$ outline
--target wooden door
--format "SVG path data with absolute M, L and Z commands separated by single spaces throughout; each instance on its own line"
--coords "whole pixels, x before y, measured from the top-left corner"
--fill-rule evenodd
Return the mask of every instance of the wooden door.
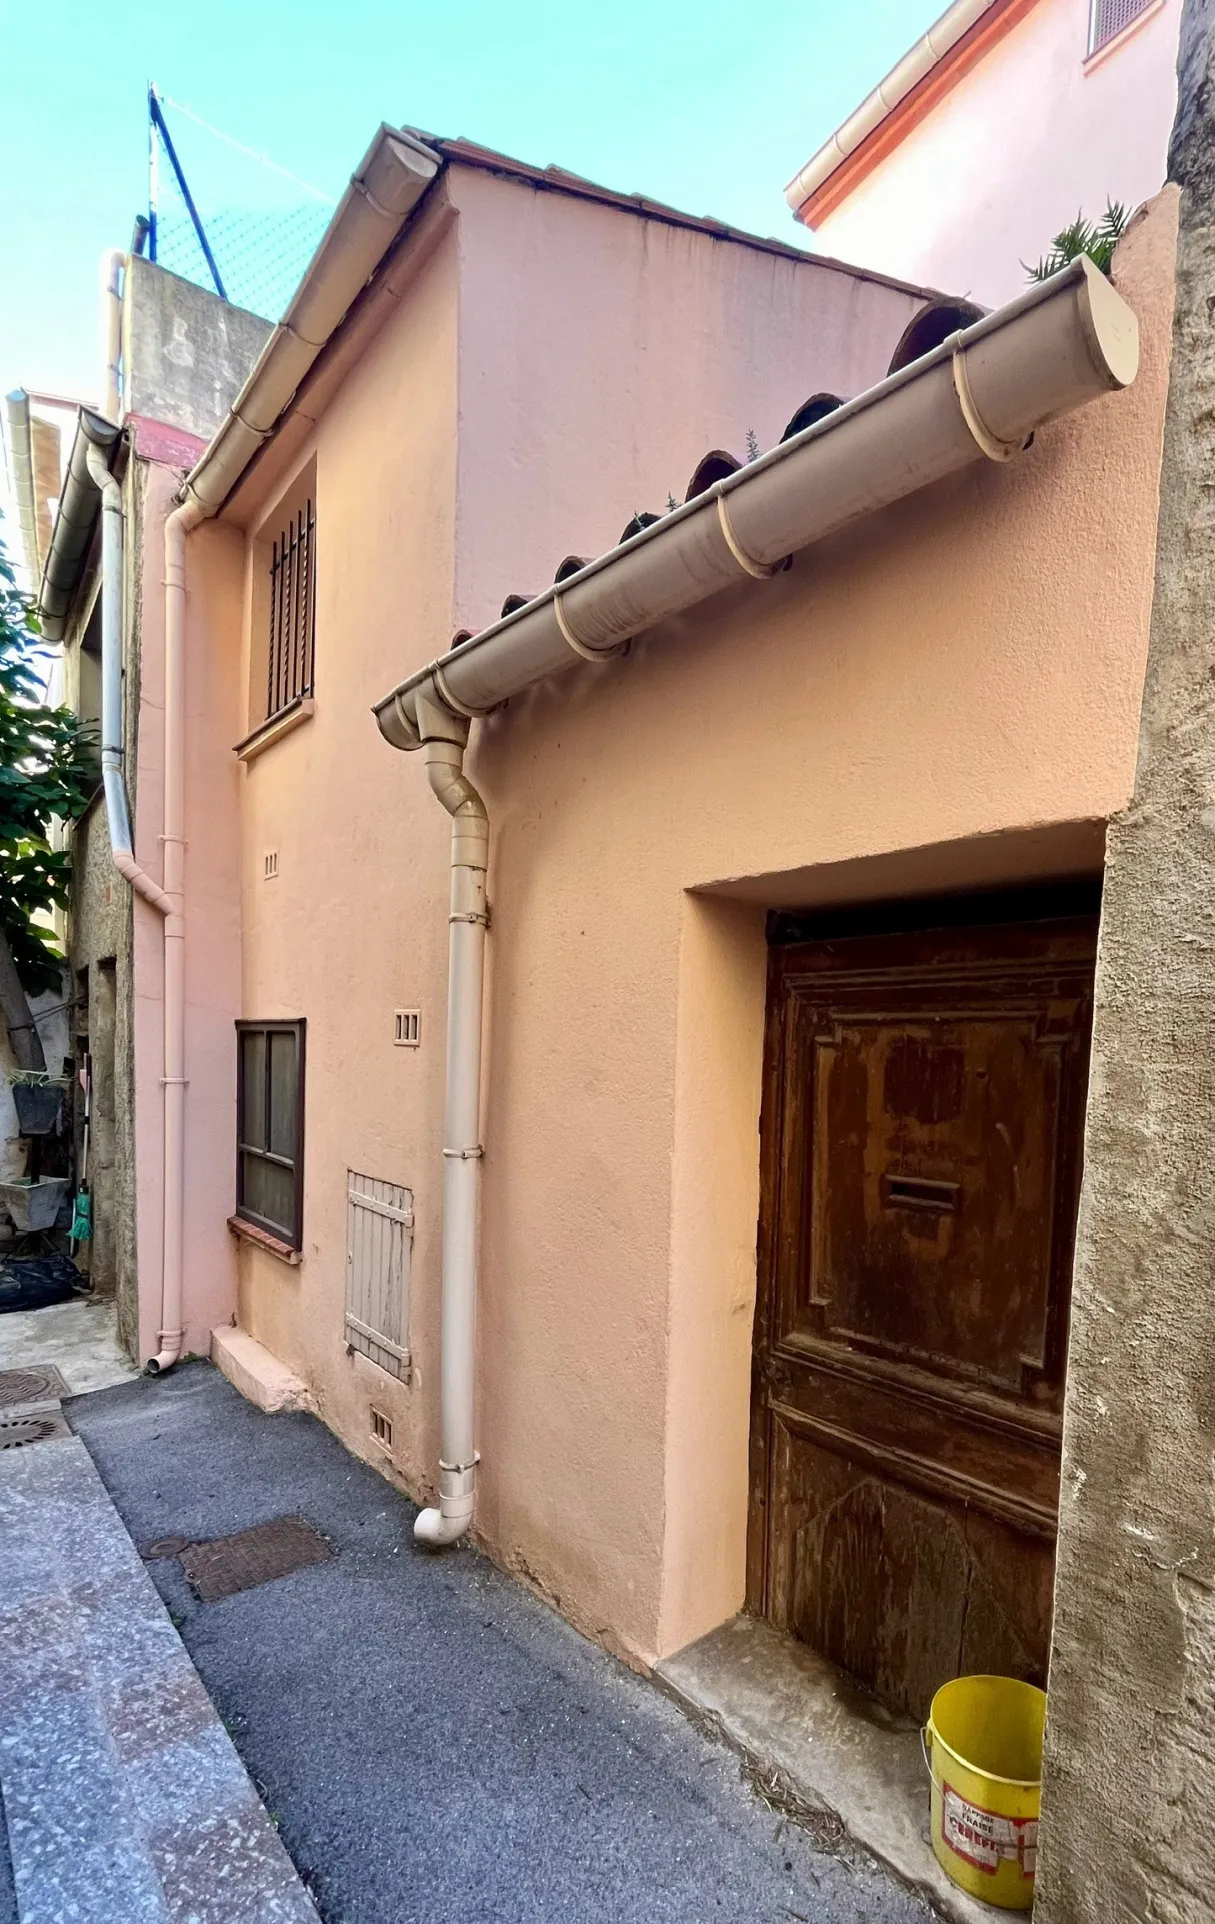
M 1097 918 L 1080 917 L 837 937 L 772 947 L 769 979 L 759 1283 L 754 1360 L 749 1606 L 853 1673 L 891 1707 L 922 1718 L 937 1686 L 958 1673 L 996 1671 L 1044 1683 L 1049 1641 L 1070 1273 L 1080 1173 Z

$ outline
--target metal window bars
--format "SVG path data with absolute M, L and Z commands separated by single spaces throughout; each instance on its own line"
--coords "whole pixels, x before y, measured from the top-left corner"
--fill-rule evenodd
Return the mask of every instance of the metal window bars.
M 1092 0 L 1088 52 L 1091 56 L 1122 32 L 1136 18 L 1147 9 L 1152 0 Z
M 315 624 L 315 519 L 311 497 L 295 513 L 272 547 L 270 617 L 266 716 L 268 720 L 313 693 Z

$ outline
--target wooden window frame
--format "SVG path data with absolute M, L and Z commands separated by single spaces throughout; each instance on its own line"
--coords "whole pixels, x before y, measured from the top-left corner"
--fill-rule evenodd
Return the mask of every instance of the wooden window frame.
M 239 1019 L 235 1025 L 237 1037 L 237 1121 L 235 1221 L 250 1225 L 296 1252 L 302 1250 L 304 1189 L 306 1022 L 305 1018 L 278 1020 Z M 244 1141 L 245 1093 L 244 1036 L 251 1033 L 292 1035 L 295 1042 L 296 1106 L 294 1151 L 291 1159 L 276 1155 L 261 1145 Z M 292 1227 L 273 1222 L 244 1204 L 244 1157 L 248 1154 L 292 1171 L 294 1194 L 294 1219 Z M 270 1051 L 267 1046 L 264 1099 L 267 1135 L 270 1115 Z

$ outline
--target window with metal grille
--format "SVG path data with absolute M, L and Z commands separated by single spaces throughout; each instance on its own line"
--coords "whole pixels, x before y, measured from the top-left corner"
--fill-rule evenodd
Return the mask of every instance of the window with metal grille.
M 1088 54 L 1093 54 L 1124 30 L 1131 22 L 1153 4 L 1153 0 L 1092 0 Z
M 315 625 L 315 517 L 311 496 L 301 503 L 272 544 L 270 566 L 270 614 L 266 714 L 267 720 L 313 693 Z
M 305 1021 L 237 1022 L 238 1061 L 238 1141 L 236 1214 L 297 1250 L 302 1249 Z
M 398 1184 L 348 1171 L 347 1288 L 345 1330 L 347 1343 L 393 1376 L 404 1379 L 409 1373 L 409 1303 L 413 1221 L 412 1192 Z

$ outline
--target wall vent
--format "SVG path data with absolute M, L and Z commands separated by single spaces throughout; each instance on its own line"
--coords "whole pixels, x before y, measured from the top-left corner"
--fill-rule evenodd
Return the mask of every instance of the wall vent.
M 409 1306 L 413 1221 L 413 1193 L 400 1185 L 348 1171 L 348 1232 L 345 1334 L 347 1343 L 397 1379 L 409 1379 Z
M 275 849 L 264 852 L 263 861 L 263 879 L 268 880 L 277 878 L 279 871 L 279 851 Z
M 395 1046 L 418 1047 L 420 1042 L 420 1010 L 416 1009 L 398 1009 L 394 1011 L 394 1042 Z
M 393 1426 L 389 1417 L 372 1405 L 370 1411 L 370 1428 L 373 1439 L 387 1449 L 391 1449 L 393 1440 Z

